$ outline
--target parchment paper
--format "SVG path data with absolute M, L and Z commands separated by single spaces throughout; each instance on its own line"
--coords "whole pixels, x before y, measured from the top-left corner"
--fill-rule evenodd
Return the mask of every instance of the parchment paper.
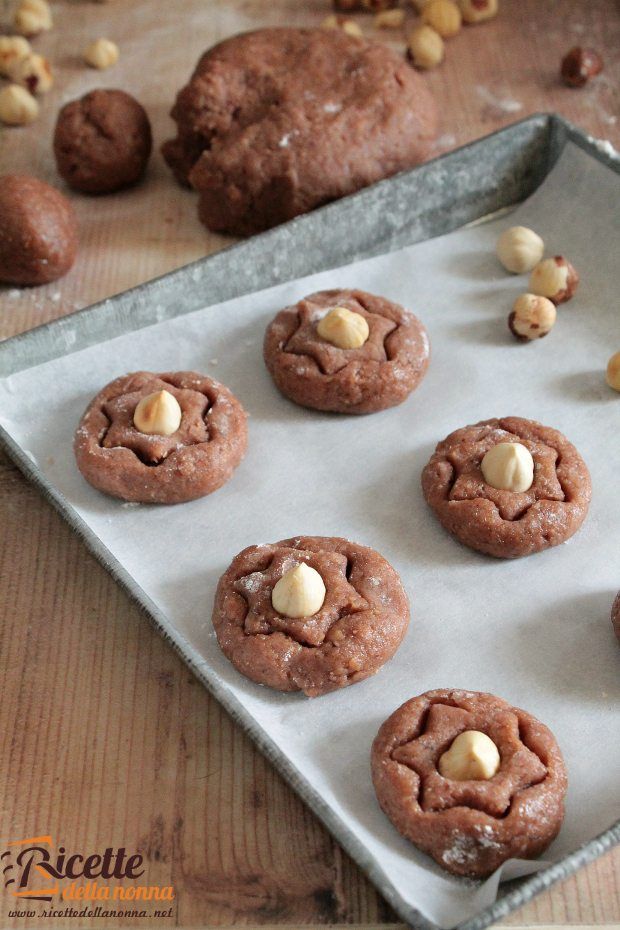
M 403 899 L 445 928 L 476 913 L 495 898 L 498 875 L 481 885 L 451 878 L 397 834 L 377 805 L 369 776 L 369 746 L 381 722 L 407 698 L 431 688 L 452 687 L 493 692 L 535 714 L 555 731 L 571 776 L 565 824 L 546 858 L 555 859 L 609 827 L 618 814 L 618 700 L 620 696 L 620 652 L 608 620 L 612 600 L 620 585 L 620 496 L 618 492 L 620 397 L 605 386 L 603 374 L 608 356 L 620 347 L 617 261 L 620 238 L 619 177 L 571 145 L 537 194 L 511 215 L 405 249 L 177 318 L 40 366 L 0 383 L 1 422 L 167 617 L 204 662 L 235 695 L 370 852 Z M 244 546 L 298 534 L 343 535 L 377 548 L 399 571 L 411 598 L 412 624 L 396 657 L 373 679 L 316 700 L 275 693 L 245 681 L 220 654 L 209 621 L 216 579 Z M 76 471 L 71 448 L 73 431 L 87 402 L 104 384 L 121 373 L 142 368 L 158 371 L 195 368 L 224 381 L 250 411 L 250 451 L 230 483 L 211 497 L 176 507 L 137 506 L 118 503 L 91 489 Z M 567 544 L 520 561 L 495 561 L 464 548 L 443 531 L 421 498 L 420 473 L 438 440 L 457 427 L 489 417 L 514 414 L 534 418 L 564 431 L 584 455 L 593 476 L 593 503 L 584 528 Z M 276 311 L 313 290 L 343 285 L 361 287 L 403 303 L 420 316 L 431 334 L 432 362 L 422 386 L 400 407 L 364 418 L 330 416 L 301 409 L 278 395 L 262 363 L 261 346 L 265 326 Z M 527 288 L 527 278 L 504 274 L 493 252 L 498 232 L 517 221 L 532 226 L 544 237 L 549 255 L 565 253 L 583 276 L 577 297 L 559 309 L 557 326 L 546 339 L 524 346 L 510 337 L 505 320 L 514 298 Z M 502 878 L 522 873 L 518 864 L 503 871 Z

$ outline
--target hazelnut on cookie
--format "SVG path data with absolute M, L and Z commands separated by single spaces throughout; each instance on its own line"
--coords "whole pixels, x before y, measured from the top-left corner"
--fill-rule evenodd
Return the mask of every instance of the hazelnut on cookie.
M 373 743 L 371 765 L 373 782 L 379 804 L 399 832 L 451 873 L 472 878 L 485 878 L 510 857 L 533 858 L 541 854 L 558 834 L 563 820 L 567 778 L 561 752 L 552 733 L 534 717 L 491 694 L 438 688 L 407 701 L 383 723 Z
M 246 414 L 241 404 L 225 386 L 206 376 L 193 372 L 163 373 L 138 372 L 119 377 L 102 389 L 87 407 L 75 434 L 74 451 L 78 468 L 89 483 L 107 494 L 132 502 L 173 504 L 191 500 L 210 494 L 229 480 L 245 454 L 247 443 Z
M 474 549 L 499 558 L 514 558 L 537 552 L 564 542 L 578 530 L 586 517 L 591 497 L 591 483 L 588 469 L 576 448 L 559 431 L 517 416 L 484 421 L 455 431 L 439 444 L 422 474 L 422 487 L 425 498 L 443 526 L 461 542 Z
M 253 681 L 284 692 L 301 691 L 312 698 L 360 681 L 372 675 L 395 654 L 406 632 L 409 620 L 408 600 L 398 575 L 389 563 L 373 549 L 340 538 L 308 536 L 285 540 L 272 544 L 250 546 L 237 555 L 219 581 L 213 612 L 213 624 L 221 649 L 238 671 Z
M 276 385 L 283 394 L 300 405 L 320 410 L 356 414 L 372 413 L 402 403 L 423 379 L 429 360 L 429 342 L 425 328 L 413 314 L 389 300 L 360 290 L 335 289 L 318 292 L 279 312 L 267 328 L 264 343 L 264 359 Z

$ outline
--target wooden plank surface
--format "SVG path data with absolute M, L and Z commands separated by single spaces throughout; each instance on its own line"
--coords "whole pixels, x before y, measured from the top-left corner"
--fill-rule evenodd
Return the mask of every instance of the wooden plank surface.
M 0 711 L 0 841 L 48 833 L 71 849 L 94 852 L 107 846 L 123 846 L 146 857 L 145 883 L 175 886 L 173 915 L 161 924 L 188 927 L 235 925 L 288 926 L 338 924 L 397 928 L 396 917 L 333 840 L 175 656 L 47 504 L 5 459 L 0 462 L 0 668 L 4 676 Z M 504 0 L 498 20 L 481 28 L 465 30 L 449 44 L 445 66 L 427 77 L 441 104 L 443 125 L 437 151 L 449 149 L 537 110 L 555 110 L 620 148 L 620 10 L 615 0 Z M 118 86 L 133 92 L 150 112 L 157 146 L 170 134 L 169 105 L 202 50 L 225 35 L 266 24 L 317 24 L 328 11 L 326 0 L 141 0 L 100 3 L 54 2 L 56 28 L 34 44 L 51 58 L 56 74 L 55 88 L 44 101 L 40 121 L 25 129 L 0 131 L 0 171 L 27 171 L 56 183 L 50 140 L 58 105 L 96 86 Z M 230 242 L 206 232 L 196 220 L 194 195 L 176 187 L 157 152 L 144 184 L 130 192 L 99 199 L 72 196 L 80 219 L 81 253 L 73 271 L 61 281 L 35 290 L 0 289 L 0 336 L 7 337 L 170 270 Z M 620 924 L 620 852 L 616 850 L 540 897 L 506 922 L 515 926 L 601 925 Z M 566 49 L 579 42 L 596 47 L 606 60 L 605 74 L 582 91 L 566 90 L 557 80 L 558 63 Z M 103 75 L 83 68 L 79 55 L 86 43 L 102 34 L 119 41 L 119 64 Z M 44 926 L 44 919 L 9 918 L 9 896 L 1 893 L 0 926 Z M 106 926 L 154 924 L 151 918 L 106 920 Z M 62 918 L 47 925 L 76 927 L 76 919 Z M 80 926 L 104 926 L 95 918 L 78 922 Z M 12 4 L 0 0 L 0 9 L 6 18 Z M 371 35 L 370 18 L 357 17 Z

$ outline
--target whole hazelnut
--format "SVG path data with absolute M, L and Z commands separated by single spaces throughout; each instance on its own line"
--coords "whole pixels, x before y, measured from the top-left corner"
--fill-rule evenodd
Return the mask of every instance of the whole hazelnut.
M 565 85 L 575 88 L 584 86 L 590 78 L 600 73 L 603 67 L 603 61 L 596 51 L 588 48 L 574 47 L 563 57 L 561 65 L 561 78 Z
M 343 307 L 335 307 L 328 312 L 319 322 L 317 326 L 317 332 L 319 336 L 338 348 L 345 349 L 353 349 L 360 348 L 369 339 L 369 326 L 366 319 L 360 314 Z
M 529 341 L 546 336 L 553 327 L 556 321 L 557 313 L 555 305 L 548 299 L 539 295 L 527 293 L 518 297 L 508 318 L 508 326 L 512 333 L 519 339 L 523 341 Z
M 572 298 L 579 284 L 579 276 L 572 264 L 562 256 L 556 256 L 552 258 L 546 259 L 537 264 L 532 271 L 529 283 L 529 289 L 531 293 L 546 297 L 556 305 L 565 302 Z
M 12 126 L 22 126 L 32 123 L 37 117 L 39 113 L 39 106 L 36 100 L 25 88 L 15 84 L 10 84 L 0 90 L 0 122 Z
M 136 406 L 133 416 L 133 424 L 139 432 L 146 434 L 170 436 L 178 430 L 182 420 L 182 411 L 177 398 L 165 389 L 142 397 Z
M 500 236 L 497 242 L 496 251 L 499 259 L 505 269 L 512 273 L 519 274 L 532 270 L 537 263 L 541 261 L 544 253 L 544 243 L 541 237 L 532 230 L 523 226 L 514 226 L 505 230 Z
M 14 24 L 17 31 L 23 35 L 29 37 L 51 29 L 53 25 L 51 10 L 47 0 L 21 0 L 15 12 L 14 19 Z
M 279 613 L 284 616 L 295 619 L 310 617 L 317 613 L 323 605 L 326 594 L 326 588 L 322 577 L 317 570 L 303 562 L 284 573 L 272 589 L 272 607 Z
M 476 24 L 493 18 L 498 13 L 498 0 L 458 0 L 458 4 L 462 15 L 463 21 L 469 24 Z
M 448 750 L 441 755 L 438 762 L 438 771 L 443 778 L 457 781 L 480 780 L 489 780 L 498 772 L 501 762 L 499 751 L 496 745 L 486 733 L 471 730 L 462 732 L 455 738 Z
M 118 61 L 120 53 L 117 44 L 110 40 L 105 38 L 100 38 L 91 43 L 84 51 L 84 62 L 90 66 L 99 70 L 104 70 L 112 66 Z
M 11 72 L 15 65 L 31 53 L 31 46 L 27 39 L 21 36 L 0 36 L 0 75 L 7 77 L 11 77 Z
M 40 95 L 48 92 L 53 84 L 53 79 L 51 67 L 47 59 L 38 54 L 32 53 L 15 64 L 11 71 L 11 78 L 24 87 L 32 94 Z
M 520 443 L 510 442 L 500 442 L 487 451 L 481 462 L 481 469 L 485 482 L 495 489 L 521 493 L 527 491 L 532 486 L 534 478 L 534 461 L 531 453 L 527 447 Z
M 422 20 L 425 24 L 431 26 L 443 39 L 455 36 L 461 28 L 462 18 L 459 7 L 451 0 L 432 0 L 423 7 L 421 14 Z
M 428 70 L 438 66 L 443 60 L 445 47 L 442 37 L 430 25 L 421 25 L 412 30 L 408 38 L 407 57 L 417 69 Z
M 398 28 L 403 25 L 405 17 L 405 11 L 402 9 L 393 8 L 378 12 L 374 18 L 373 24 L 376 29 L 387 29 Z
M 354 20 L 341 16 L 331 14 L 324 19 L 320 24 L 322 29 L 331 30 L 340 30 L 349 35 L 358 38 L 363 36 L 362 28 Z
M 615 391 L 620 392 L 620 351 L 612 355 L 607 364 L 606 373 L 606 383 Z

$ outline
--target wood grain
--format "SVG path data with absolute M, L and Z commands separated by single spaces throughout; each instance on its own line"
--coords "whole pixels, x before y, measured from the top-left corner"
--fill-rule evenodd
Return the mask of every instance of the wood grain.
M 0 668 L 4 676 L 0 716 L 0 836 L 2 840 L 49 833 L 69 847 L 93 852 L 108 845 L 142 851 L 147 863 L 146 884 L 175 885 L 173 916 L 163 926 L 336 926 L 400 928 L 393 913 L 307 809 L 192 676 L 44 500 L 4 458 L 0 462 Z M 448 45 L 446 64 L 427 78 L 441 102 L 443 125 L 437 151 L 459 145 L 534 111 L 555 110 L 619 147 L 620 15 L 615 0 L 504 1 L 499 19 L 481 28 L 465 30 Z M 27 171 L 57 183 L 49 140 L 59 104 L 95 86 L 120 86 L 136 94 L 152 116 L 157 145 L 173 128 L 166 111 L 201 51 L 219 38 L 268 23 L 317 24 L 328 11 L 323 0 L 190 0 L 93 3 L 55 2 L 56 29 L 35 42 L 55 64 L 56 86 L 43 104 L 41 121 L 24 130 L 1 131 L 0 170 Z M 33 290 L 0 289 L 0 335 L 6 337 L 117 292 L 220 248 L 229 241 L 206 232 L 196 220 L 194 195 L 175 186 L 157 153 L 144 184 L 131 192 L 98 199 L 72 196 L 80 219 L 82 251 L 74 269 L 61 282 Z M 620 923 L 620 851 L 616 850 L 540 897 L 505 922 L 513 926 L 608 925 Z M 594 46 L 606 57 L 603 77 L 580 92 L 563 88 L 556 79 L 560 56 L 576 42 Z M 104 75 L 84 69 L 78 57 L 83 46 L 101 34 L 119 41 L 120 63 Z M 9 918 L 8 895 L 0 897 L 0 924 L 7 927 L 42 926 L 46 921 Z M 154 925 L 150 919 L 106 921 L 106 926 Z M 59 919 L 49 926 L 76 926 L 75 920 Z M 103 926 L 96 919 L 80 921 L 80 926 Z M 358 18 L 370 35 L 371 19 Z

